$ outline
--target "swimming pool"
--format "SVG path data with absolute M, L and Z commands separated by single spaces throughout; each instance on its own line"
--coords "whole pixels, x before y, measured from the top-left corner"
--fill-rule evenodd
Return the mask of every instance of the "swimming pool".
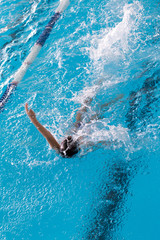
M 53 240 L 84 239 L 110 239 L 117 240 L 125 239 L 129 240 L 136 239 L 157 239 L 160 233 L 159 222 L 160 211 L 159 206 L 160 196 L 159 179 L 160 181 L 159 140 L 160 135 L 159 86 L 160 73 L 159 58 L 160 49 L 159 44 L 160 36 L 159 1 L 100 0 L 94 1 L 74 0 L 70 5 L 54 28 L 49 38 L 35 61 L 0 115 L 1 122 L 0 133 L 0 151 L 1 155 L 0 168 L 0 190 L 1 194 L 0 211 L 0 239 L 37 239 Z M 7 1 L 1 0 L 0 5 L 0 33 L 1 63 L 0 94 L 2 94 L 15 71 L 19 68 L 59 3 L 53 0 Z M 79 130 L 78 134 L 84 136 L 85 141 L 94 143 L 94 148 L 82 147 L 81 152 L 75 157 L 71 159 L 64 159 L 51 150 L 46 142 L 31 124 L 25 113 L 24 106 L 26 102 L 34 109 L 40 122 L 46 126 L 54 135 L 57 139 L 62 140 L 75 119 L 76 112 L 87 97 L 92 96 L 93 100 L 89 114 L 96 113 L 101 105 L 112 100 L 119 94 L 124 94 L 124 98 L 104 110 L 102 119 L 92 121 Z

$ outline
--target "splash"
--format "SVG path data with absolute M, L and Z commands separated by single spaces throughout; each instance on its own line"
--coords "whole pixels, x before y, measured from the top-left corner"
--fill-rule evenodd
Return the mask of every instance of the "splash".
M 109 61 L 124 57 L 126 53 L 127 54 L 133 43 L 134 42 L 132 38 L 134 36 L 135 40 L 136 38 L 136 29 L 138 28 L 140 17 L 141 19 L 141 13 L 143 9 L 142 5 L 137 1 L 135 3 L 131 4 L 126 4 L 123 8 L 123 16 L 122 21 L 118 23 L 115 27 L 107 29 L 106 29 L 102 32 L 101 36 L 94 36 L 92 42 L 92 46 L 90 49 L 90 58 L 97 63 L 97 61 L 101 59 L 105 59 Z
M 134 150 L 131 139 L 129 134 L 129 130 L 121 125 L 121 124 L 116 125 L 118 126 L 112 125 L 110 124 L 110 120 L 108 119 L 105 119 L 101 120 L 94 120 L 87 124 L 81 129 L 77 132 L 77 135 L 82 137 L 82 139 L 83 145 L 88 146 L 95 146 L 99 144 L 107 148 L 117 149 L 123 147 L 123 145 L 127 152 L 133 152 Z

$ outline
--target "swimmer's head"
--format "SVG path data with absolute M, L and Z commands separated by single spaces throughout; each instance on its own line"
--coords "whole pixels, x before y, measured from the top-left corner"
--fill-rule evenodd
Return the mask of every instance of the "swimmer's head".
M 60 146 L 60 152 L 62 155 L 62 156 L 67 158 L 68 156 L 68 158 L 73 156 L 73 155 L 77 154 L 79 150 L 79 146 L 78 142 L 73 140 L 72 136 L 67 136 L 69 137 L 66 137 L 63 141 Z

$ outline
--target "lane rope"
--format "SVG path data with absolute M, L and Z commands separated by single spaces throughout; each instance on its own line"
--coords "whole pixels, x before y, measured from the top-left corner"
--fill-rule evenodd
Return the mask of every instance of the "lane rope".
M 0 111 L 3 110 L 7 102 L 11 95 L 15 90 L 17 86 L 23 78 L 30 65 L 31 65 L 39 53 L 41 49 L 45 43 L 51 32 L 53 27 L 60 17 L 63 12 L 68 6 L 70 2 L 70 0 L 60 0 L 60 1 L 59 5 L 54 14 L 48 23 L 40 36 L 32 48 L 31 51 L 15 74 L 12 82 L 8 84 L 7 88 L 0 99 Z

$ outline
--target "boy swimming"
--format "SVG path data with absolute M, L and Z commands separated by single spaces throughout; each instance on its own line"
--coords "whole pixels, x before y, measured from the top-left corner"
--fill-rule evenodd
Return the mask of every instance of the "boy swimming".
M 33 124 L 37 129 L 45 138 L 49 144 L 51 148 L 55 150 L 63 156 L 63 157 L 68 158 L 72 157 L 80 151 L 80 136 L 79 139 L 74 139 L 74 136 L 68 136 L 60 143 L 58 143 L 58 142 L 52 134 L 37 120 L 35 112 L 31 109 L 28 108 L 28 103 L 26 103 L 25 106 L 26 113 L 30 119 Z M 76 121 L 74 124 L 75 130 L 74 128 L 75 133 L 83 124 L 82 125 L 83 118 L 83 114 L 88 111 L 87 110 L 88 107 L 92 101 L 92 98 L 87 98 L 84 103 L 85 103 L 85 105 L 81 107 L 76 116 Z M 114 99 L 108 103 L 104 104 L 100 107 L 100 110 L 104 109 L 104 108 L 109 106 L 117 101 L 123 97 L 123 95 L 121 94 Z M 90 120 L 97 119 L 99 119 L 99 114 L 94 114 Z
M 77 153 L 78 153 L 80 149 L 79 142 L 78 140 L 74 140 L 72 136 L 68 136 L 59 144 L 58 142 L 52 134 L 37 120 L 35 112 L 31 109 L 28 109 L 28 103 L 26 103 L 25 106 L 26 113 L 30 119 L 33 124 L 37 129 L 45 138 L 49 144 L 51 148 L 55 150 L 59 153 L 64 157 L 71 157 Z M 85 110 L 85 108 L 83 108 L 77 115 L 76 119 L 75 128 L 77 128 L 80 126 L 81 122 L 82 114 Z

